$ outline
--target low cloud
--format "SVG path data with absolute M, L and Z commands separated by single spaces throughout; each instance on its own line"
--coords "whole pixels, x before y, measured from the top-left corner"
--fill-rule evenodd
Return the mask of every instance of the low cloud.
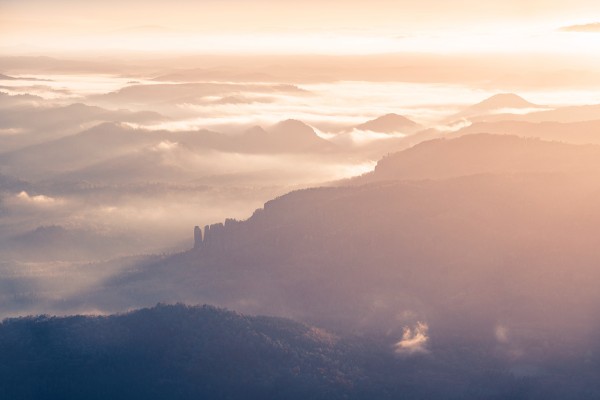
M 546 111 L 549 109 L 546 107 L 532 107 L 528 108 L 503 108 L 495 110 L 490 114 L 514 114 L 523 115 L 541 111 Z
M 17 135 L 21 134 L 25 132 L 25 130 L 20 128 L 0 128 L 0 136 L 10 136 Z
M 405 133 L 400 132 L 384 133 L 367 130 L 361 130 L 355 128 L 349 133 L 354 143 L 359 144 L 359 145 L 381 140 L 388 140 L 394 138 L 403 138 L 407 136 Z
M 561 32 L 579 32 L 596 33 L 600 33 L 600 22 L 593 22 L 595 23 L 581 24 L 573 25 L 562 27 L 558 30 Z
M 151 149 L 152 151 L 161 152 L 166 152 L 174 149 L 177 148 L 178 144 L 177 142 L 174 142 L 167 140 L 164 141 L 162 141 L 155 146 L 154 145 Z
M 22 191 L 16 195 L 16 199 L 20 202 L 26 204 L 44 206 L 51 206 L 59 204 L 63 201 L 49 196 L 41 195 L 31 195 L 25 191 Z
M 395 346 L 395 353 L 403 355 L 410 355 L 415 354 L 428 353 L 427 344 L 429 339 L 428 334 L 428 325 L 419 321 L 414 328 L 406 327 L 404 330 L 402 338 Z
M 465 118 L 460 118 L 462 119 L 458 120 L 446 125 L 437 125 L 433 128 L 436 130 L 443 133 L 449 133 L 456 132 L 460 130 L 468 127 L 472 125 L 472 122 Z
M 507 343 L 509 340 L 509 331 L 507 327 L 503 325 L 497 325 L 495 328 L 494 332 L 496 339 L 499 343 Z

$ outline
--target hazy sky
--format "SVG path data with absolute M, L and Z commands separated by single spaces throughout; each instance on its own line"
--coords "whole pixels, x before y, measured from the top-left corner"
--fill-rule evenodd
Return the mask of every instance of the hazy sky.
M 401 0 L 305 0 L 301 2 L 286 0 L 174 0 L 170 1 L 148 0 L 54 0 L 0 0 L 0 46 L 7 48 L 25 46 L 40 49 L 83 49 L 93 47 L 146 50 L 153 49 L 177 51 L 200 50 L 223 52 L 255 51 L 266 52 L 310 52 L 363 53 L 399 51 L 420 49 L 425 51 L 512 50 L 551 50 L 561 46 L 570 51 L 585 51 L 598 43 L 597 34 L 588 32 L 585 37 L 573 32 L 556 33 L 560 27 L 600 22 L 600 2 L 593 0 L 511 0 L 497 1 L 463 0 L 456 1 L 426 0 L 413 1 Z M 126 40 L 114 41 L 115 36 Z

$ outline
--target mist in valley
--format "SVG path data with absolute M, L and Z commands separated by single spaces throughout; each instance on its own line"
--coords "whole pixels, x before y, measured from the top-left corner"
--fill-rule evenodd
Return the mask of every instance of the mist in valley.
M 598 398 L 599 351 L 600 125 L 599 59 L 589 49 L 598 44 L 596 25 L 559 20 L 508 33 L 458 29 L 442 33 L 439 19 L 426 20 L 423 30 L 403 16 L 405 34 L 391 29 L 383 13 L 379 25 L 363 29 L 332 26 L 328 32 L 291 25 L 283 30 L 268 16 L 253 17 L 262 28 L 253 28 L 217 3 L 208 8 L 228 26 L 217 29 L 202 13 L 203 31 L 178 13 L 178 29 L 154 25 L 149 15 L 135 14 L 125 27 L 100 12 L 85 30 L 66 23 L 74 20 L 67 11 L 52 25 L 25 3 L 0 5 L 14 17 L 0 22 L 0 128 L 0 318 L 0 369 L 11 372 L 0 390 L 7 397 L 128 398 L 144 393 L 177 398 L 464 398 Z M 509 10 L 485 6 L 480 11 L 489 17 L 519 21 Z M 360 2 L 350 5 L 346 21 L 361 21 Z M 404 1 L 408 15 L 430 15 L 415 4 Z M 165 22 L 176 15 L 152 1 L 148 9 L 164 11 Z M 27 33 L 14 21 L 27 21 L 38 18 Z M 98 385 L 105 378 L 116 390 Z M 561 8 L 548 0 L 547 11 Z M 276 7 L 272 15 L 288 13 Z

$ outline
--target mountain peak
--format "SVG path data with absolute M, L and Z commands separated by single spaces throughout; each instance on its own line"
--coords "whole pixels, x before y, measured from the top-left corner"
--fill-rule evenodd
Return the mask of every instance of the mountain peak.
M 385 133 L 390 133 L 403 132 L 409 130 L 414 130 L 418 125 L 417 123 L 401 115 L 393 113 L 389 113 L 356 126 L 356 129 Z
M 288 119 L 279 122 L 272 127 L 274 130 L 278 130 L 299 129 L 314 131 L 310 126 L 303 122 L 299 120 L 293 119 Z
M 491 114 L 506 113 L 504 112 L 510 113 L 512 109 L 517 113 L 522 113 L 516 110 L 526 111 L 533 109 L 540 109 L 546 107 L 532 103 L 517 94 L 511 93 L 499 93 L 489 97 L 478 103 L 468 107 L 461 112 L 453 116 L 453 118 L 469 118 L 481 116 L 487 116 Z
M 526 100 L 522 97 L 516 94 L 512 93 L 500 93 L 492 96 L 475 105 L 476 106 L 482 106 L 500 108 L 518 108 L 537 107 L 537 105 Z
M 271 126 L 268 132 L 271 136 L 271 141 L 278 144 L 281 148 L 309 149 L 326 148 L 330 148 L 331 143 L 324 139 L 318 136 L 314 129 L 304 122 L 294 119 L 288 119 Z
M 313 137 L 318 138 L 318 136 L 312 127 L 301 121 L 293 119 L 287 119 L 276 124 L 271 127 L 270 132 L 276 135 L 284 135 L 289 138 L 311 138 Z
M 263 136 L 267 133 L 264 128 L 259 125 L 255 125 L 247 129 L 244 133 L 247 135 L 259 135 Z

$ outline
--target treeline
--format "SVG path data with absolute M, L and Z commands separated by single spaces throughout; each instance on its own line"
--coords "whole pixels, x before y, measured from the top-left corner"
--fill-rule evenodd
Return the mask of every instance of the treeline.
M 6 320 L 0 326 L 0 396 L 4 399 L 423 399 L 481 399 L 560 398 L 570 391 L 577 399 L 599 394 L 593 376 L 572 371 L 581 377 L 574 380 L 568 375 L 541 374 L 534 377 L 519 376 L 480 351 L 432 349 L 431 353 L 414 356 L 397 356 L 388 337 L 340 337 L 310 326 L 279 318 L 249 317 L 207 306 L 197 307 L 160 305 L 127 314 L 103 317 L 34 317 Z

